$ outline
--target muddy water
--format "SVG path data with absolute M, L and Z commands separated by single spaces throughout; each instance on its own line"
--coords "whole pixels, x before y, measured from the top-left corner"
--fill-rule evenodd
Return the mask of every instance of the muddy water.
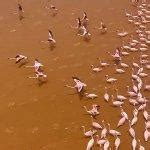
M 25 13 L 25 17 L 21 22 L 16 14 L 16 1 L 5 0 L 0 2 L 0 64 L 1 73 L 0 88 L 0 150 L 49 150 L 80 150 L 85 149 L 88 139 L 84 138 L 82 133 L 81 126 L 85 125 L 88 130 L 90 127 L 91 121 L 81 106 L 85 105 L 89 107 L 94 103 L 101 105 L 100 115 L 96 120 L 101 123 L 103 119 L 111 124 L 111 127 L 115 129 L 120 116 L 120 110 L 112 107 L 111 102 L 105 103 L 103 99 L 104 87 L 107 86 L 110 94 L 115 94 L 114 89 L 118 88 L 121 94 L 126 95 L 126 86 L 131 84 L 131 69 L 127 69 L 125 75 L 119 75 L 115 74 L 112 58 L 105 52 L 109 51 L 113 51 L 117 46 L 121 44 L 121 40 L 116 37 L 116 30 L 124 28 L 129 32 L 134 34 L 134 27 L 128 23 L 124 15 L 124 9 L 136 11 L 130 4 L 128 0 L 107 0 L 103 1 L 97 0 L 53 0 L 53 4 L 55 4 L 59 10 L 59 14 L 55 17 L 52 17 L 49 11 L 45 7 L 48 1 L 34 0 L 22 1 Z M 33 70 L 17 66 L 12 62 L 7 60 L 8 57 L 15 56 L 17 52 L 29 56 L 30 61 L 30 65 L 36 57 L 44 64 L 44 69 L 48 76 L 48 83 L 39 86 L 36 80 L 30 80 L 25 77 L 30 75 L 34 75 Z M 76 31 L 70 27 L 74 22 L 75 17 L 82 16 L 83 9 L 87 11 L 90 22 L 90 31 L 92 34 L 91 42 L 87 43 L 81 38 L 75 35 Z M 79 99 L 75 91 L 64 87 L 65 84 L 73 84 L 71 77 L 76 75 L 88 85 L 87 91 L 96 93 L 100 96 L 95 100 Z M 127 123 L 118 129 L 122 133 L 121 140 L 121 150 L 131 149 L 131 139 L 127 133 L 128 127 Z M 150 143 L 146 144 L 143 140 L 144 120 L 140 113 L 138 123 L 135 127 L 136 133 L 136 138 L 141 140 L 146 149 L 150 148 Z M 98 65 L 98 57 L 111 63 L 111 67 L 105 68 L 101 73 L 95 74 L 91 72 L 90 64 Z M 53 31 L 57 44 L 56 48 L 52 51 L 44 44 L 39 41 L 47 40 L 47 29 L 49 28 Z M 98 31 L 94 29 L 98 25 L 101 20 L 105 22 L 108 27 L 108 33 L 104 35 L 100 35 Z M 108 85 L 105 80 L 105 74 L 107 74 L 118 79 L 117 83 L 113 85 Z M 138 53 L 123 58 L 123 61 L 130 65 L 133 55 L 138 61 Z M 131 119 L 132 108 L 126 101 L 124 108 L 128 113 Z M 114 149 L 113 143 L 114 139 L 109 136 L 112 149 Z M 143 93 L 148 97 L 148 93 Z

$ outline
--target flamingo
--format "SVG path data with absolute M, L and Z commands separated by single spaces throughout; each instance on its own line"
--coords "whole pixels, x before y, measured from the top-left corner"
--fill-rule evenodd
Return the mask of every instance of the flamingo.
M 120 107 L 123 103 L 124 105 L 124 102 L 118 101 L 114 101 L 114 96 L 112 94 L 112 100 L 113 106 L 118 107 Z
M 100 66 L 103 67 L 104 67 L 111 65 L 106 62 L 102 62 L 100 59 L 101 58 L 98 58 L 99 60 Z
M 120 33 L 118 29 L 117 31 L 117 35 L 120 37 L 124 37 L 128 35 L 128 32 L 125 31 L 123 27 L 123 31 L 121 32 Z
M 120 53 L 124 56 L 130 55 L 129 54 L 129 53 L 125 51 L 123 51 Z
M 126 43 L 123 41 L 122 46 L 123 49 L 126 50 L 130 50 L 130 46 L 124 44 Z
M 150 129 L 150 121 L 146 121 L 148 122 L 145 122 L 145 128 Z
M 116 73 L 122 74 L 126 72 L 122 69 L 116 67 L 115 71 L 116 69 Z
M 91 65 L 91 67 L 94 72 L 98 72 L 102 71 L 102 68 L 98 67 L 94 67 L 94 65 Z
M 136 137 L 135 136 L 135 131 L 132 127 L 131 125 L 131 121 L 129 119 L 129 133 L 132 138 Z
M 113 78 L 108 78 L 108 75 L 106 75 L 106 81 L 109 83 L 113 83 L 117 81 L 117 79 Z
M 143 78 L 148 76 L 148 74 L 142 72 L 138 75 Z
M 132 141 L 132 150 L 136 150 L 137 144 L 137 140 L 136 142 L 135 136 Z
M 149 117 L 150 119 L 150 115 L 147 113 L 149 112 L 144 109 L 143 114 L 145 120 L 148 120 Z
M 136 94 L 138 91 L 138 87 L 135 85 L 133 80 L 132 79 L 133 86 L 133 90 Z
M 132 15 L 126 11 L 126 8 L 125 10 L 125 15 L 126 17 L 130 17 Z
M 132 79 L 137 80 L 139 77 L 133 73 L 134 71 L 133 67 L 132 69 L 132 76 L 131 74 L 132 78 Z
M 117 99 L 121 101 L 128 99 L 124 96 L 122 95 L 120 95 L 118 93 L 118 89 L 116 89 L 117 95 Z
M 138 114 L 138 108 L 137 110 L 134 104 L 134 106 L 133 115 L 137 116 Z
M 138 97 L 137 100 L 139 103 L 143 104 L 149 101 L 144 97 L 142 97 L 142 95 Z
M 126 119 L 125 117 L 122 117 L 119 121 L 117 125 L 117 128 L 121 126 L 125 123 Z
M 101 138 L 106 138 L 107 130 L 107 129 L 104 123 L 104 120 L 102 120 L 103 128 L 101 132 Z
M 122 106 L 120 106 L 121 110 L 121 116 L 126 118 L 128 121 L 128 117 L 127 113 L 123 110 Z
M 128 88 L 127 92 L 130 97 L 134 97 L 138 95 L 134 92 L 130 91 L 129 90 L 129 86 L 127 86 L 127 90 Z
M 110 97 L 107 91 L 107 87 L 105 87 L 105 90 L 104 99 L 107 103 L 108 102 Z
M 140 105 L 138 109 L 138 111 L 144 110 L 145 107 L 146 109 L 146 103 L 145 103 L 141 105 Z
M 120 63 L 121 67 L 126 68 L 128 68 L 130 66 L 125 63 L 121 63 L 123 62 Z
M 119 139 L 117 135 L 116 134 L 115 145 L 115 150 L 118 150 L 119 147 L 121 142 L 120 137 Z
M 145 128 L 144 135 L 144 139 L 147 143 L 149 136 L 150 138 L 150 133 L 147 128 Z
M 87 86 L 86 84 L 82 82 L 76 77 L 72 77 L 75 83 L 75 86 L 71 87 L 73 86 L 66 85 L 66 87 L 72 88 L 76 88 L 78 93 L 80 93 L 83 89 L 83 88 Z
M 150 91 L 150 85 L 147 85 L 145 82 L 144 90 Z
M 141 144 L 140 140 L 138 140 L 139 142 L 139 150 L 145 150 L 145 149 Z
M 85 93 L 85 95 L 87 98 L 94 99 L 98 97 L 98 95 L 91 93 L 92 94 Z
M 133 35 L 131 35 L 131 40 L 133 43 L 137 43 L 138 45 L 139 41 L 135 39 L 133 39 Z
M 95 130 L 91 131 L 93 130 L 85 131 L 85 126 L 82 126 L 84 135 L 86 136 L 84 137 L 90 137 L 96 133 L 98 131 Z
M 109 145 L 110 145 L 109 141 L 106 139 L 107 140 L 104 145 L 104 150 L 108 150 L 109 149 Z
M 150 65 L 148 64 L 144 67 L 149 70 L 150 70 Z
M 87 113 L 93 116 L 99 115 L 99 113 L 97 109 L 97 108 L 98 107 L 93 105 L 93 108 L 91 110 L 87 110 L 86 106 L 83 106 L 83 107 L 86 111 Z
M 132 99 L 130 98 L 129 100 L 130 104 L 134 105 L 138 105 L 139 104 L 136 99 Z
M 131 122 L 131 126 L 135 125 L 137 123 L 138 119 L 136 115 L 134 113 L 134 116 Z
M 117 135 L 118 136 L 122 135 L 121 134 L 121 133 L 115 130 L 110 129 L 110 124 L 108 122 L 108 127 L 109 131 L 108 129 L 110 135 L 115 136 Z
M 86 150 L 91 150 L 94 144 L 94 138 L 91 136 L 92 137 L 87 144 L 87 146 Z
M 93 121 L 93 116 L 91 116 L 92 120 L 92 127 L 94 127 L 96 129 L 102 129 L 102 126 L 98 123 Z
M 132 65 L 136 68 L 140 68 L 140 66 L 136 63 L 134 62 L 134 58 L 133 56 L 133 61 Z
M 100 139 L 98 134 L 97 136 L 96 134 L 97 139 L 96 140 L 97 144 L 101 147 L 101 145 L 104 145 L 105 144 L 107 140 L 105 139 Z

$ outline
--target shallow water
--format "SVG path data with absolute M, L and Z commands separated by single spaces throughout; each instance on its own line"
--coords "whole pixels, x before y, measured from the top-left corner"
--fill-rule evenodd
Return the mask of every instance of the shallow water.
M 100 104 L 100 114 L 97 118 L 97 122 L 101 123 L 103 119 L 111 124 L 111 128 L 115 129 L 119 119 L 120 110 L 111 106 L 111 101 L 107 103 L 103 101 L 104 87 L 107 85 L 109 94 L 115 94 L 114 88 L 119 88 L 119 93 L 126 96 L 126 86 L 131 84 L 131 69 L 126 69 L 126 73 L 122 75 L 115 74 L 112 58 L 105 52 L 113 50 L 122 43 L 121 39 L 117 38 L 116 33 L 117 29 L 121 30 L 123 27 L 130 33 L 134 34 L 134 29 L 133 25 L 129 24 L 124 14 L 124 9 L 134 12 L 136 9 L 130 4 L 129 0 L 107 0 L 103 1 L 97 0 L 52 0 L 53 3 L 59 10 L 58 16 L 52 17 L 49 11 L 45 7 L 48 1 L 34 0 L 22 1 L 25 13 L 24 14 L 25 17 L 21 22 L 16 14 L 16 1 L 5 0 L 0 2 L 0 50 L 1 60 L 0 67 L 1 71 L 0 90 L 0 116 L 1 120 L 0 127 L 0 150 L 49 150 L 80 150 L 85 149 L 88 139 L 84 138 L 81 127 L 84 124 L 88 130 L 90 127 L 91 121 L 89 116 L 85 112 L 82 106 L 85 105 L 89 107 L 94 103 Z M 29 64 L 32 64 L 34 59 L 37 57 L 44 66 L 44 70 L 48 76 L 48 83 L 39 86 L 36 80 L 27 79 L 26 77 L 30 75 L 34 75 L 33 70 L 27 68 L 21 67 L 6 59 L 19 53 L 29 56 L 30 61 Z M 76 36 L 76 31 L 69 26 L 75 25 L 75 18 L 81 16 L 85 9 L 90 20 L 90 25 L 89 29 L 92 34 L 92 38 L 90 42 L 86 42 L 80 37 Z M 64 87 L 65 84 L 73 85 L 72 76 L 80 77 L 88 86 L 86 91 L 95 93 L 99 96 L 96 100 L 80 99 L 74 90 Z M 122 133 L 120 150 L 126 150 L 131 149 L 131 137 L 127 134 L 128 127 L 127 123 L 118 129 Z M 141 139 L 142 144 L 148 150 L 150 143 L 145 143 L 143 139 L 144 119 L 140 113 L 138 122 L 135 126 L 137 140 Z M 49 28 L 53 31 L 57 43 L 56 48 L 52 51 L 44 44 L 39 41 L 47 41 L 47 30 Z M 105 61 L 110 62 L 112 67 L 104 68 L 102 72 L 96 74 L 92 72 L 90 66 L 91 64 L 98 65 L 98 57 Z M 93 28 L 97 27 L 101 20 L 105 22 L 108 27 L 108 33 L 103 35 Z M 110 85 L 106 83 L 105 78 L 106 73 L 107 74 L 118 79 L 116 84 Z M 138 61 L 138 53 L 132 53 L 131 55 L 123 58 L 123 61 L 130 65 L 133 55 Z M 132 108 L 127 101 L 123 107 L 128 113 L 131 119 Z M 114 138 L 108 137 L 114 150 L 113 144 Z M 150 95 L 145 91 L 145 97 Z M 96 145 L 94 149 L 99 149 Z

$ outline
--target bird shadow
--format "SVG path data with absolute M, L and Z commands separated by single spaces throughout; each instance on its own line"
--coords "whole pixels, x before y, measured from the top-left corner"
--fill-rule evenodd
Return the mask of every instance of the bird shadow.
M 84 88 L 81 92 L 77 92 L 70 94 L 67 95 L 76 95 L 77 94 L 79 98 L 79 100 L 82 100 L 84 98 L 86 90 Z
M 91 41 L 91 38 L 89 37 L 84 37 L 84 41 L 88 43 L 89 42 Z
M 49 81 L 42 79 L 38 79 L 38 86 L 40 87 L 47 83 Z
M 117 66 L 118 65 L 120 64 L 120 60 L 116 59 L 115 58 L 114 62 Z
M 24 66 L 30 62 L 26 61 L 25 62 L 21 62 L 18 67 L 19 68 L 23 67 Z
M 49 48 L 52 52 L 56 47 L 57 46 L 53 43 L 49 43 Z

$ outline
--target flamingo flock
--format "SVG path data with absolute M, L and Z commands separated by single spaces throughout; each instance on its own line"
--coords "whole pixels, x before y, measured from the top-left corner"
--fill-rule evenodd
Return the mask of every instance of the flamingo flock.
M 118 88 L 115 90 L 117 95 L 109 94 L 109 90 L 107 86 L 104 87 L 105 91 L 103 98 L 107 105 L 110 103 L 112 107 L 120 110 L 120 117 L 116 125 L 115 129 L 112 129 L 111 124 L 107 122 L 103 119 L 102 121 L 95 121 L 97 116 L 100 115 L 100 105 L 94 104 L 91 107 L 91 109 L 87 108 L 87 106 L 83 106 L 84 111 L 90 116 L 91 122 L 91 129 L 86 131 L 85 126 L 82 126 L 83 132 L 84 137 L 91 139 L 87 143 L 86 150 L 90 150 L 93 149 L 94 145 L 98 145 L 102 149 L 107 150 L 111 150 L 111 145 L 108 139 L 109 134 L 114 138 L 114 142 L 115 150 L 120 149 L 121 141 L 120 137 L 124 134 L 119 131 L 123 127 L 126 122 L 130 125 L 127 131 L 132 138 L 131 142 L 131 146 L 132 150 L 136 150 L 137 149 L 142 150 L 146 149 L 141 144 L 141 138 L 143 138 L 145 142 L 150 142 L 150 114 L 148 110 L 148 106 L 149 100 L 144 96 L 144 92 L 150 91 L 150 85 L 147 84 L 146 79 L 149 75 L 144 71 L 150 69 L 149 55 L 148 55 L 150 44 L 150 32 L 148 26 L 150 22 L 150 5 L 144 0 L 141 3 L 136 0 L 132 0 L 133 6 L 136 6 L 137 12 L 135 13 L 130 13 L 125 10 L 125 15 L 129 23 L 134 26 L 135 32 L 130 35 L 123 27 L 122 31 L 117 30 L 116 36 L 122 40 L 122 45 L 118 48 L 116 50 L 114 54 L 109 53 L 114 62 L 114 73 L 123 76 L 126 71 L 130 69 L 132 72 L 130 76 L 131 85 L 126 85 L 126 93 L 127 97 L 118 93 L 120 92 Z M 88 29 L 89 20 L 85 11 L 82 19 L 77 18 L 77 27 L 75 27 L 78 31 L 78 35 L 86 39 L 90 39 L 91 35 Z M 66 87 L 75 88 L 79 94 L 83 92 L 85 97 L 90 100 L 93 100 L 99 97 L 96 93 L 84 93 L 84 89 L 88 86 L 76 77 L 72 77 L 75 83 L 75 86 L 66 85 Z M 48 76 L 43 73 L 42 69 L 43 65 L 36 59 L 33 66 L 24 66 L 27 68 L 33 67 L 36 76 L 27 78 L 45 78 Z M 134 127 L 138 124 L 139 120 L 138 115 L 142 114 L 145 121 L 144 123 L 145 125 L 143 133 L 143 137 L 137 137 Z M 98 58 L 99 66 L 91 65 L 91 70 L 95 73 L 100 73 L 106 71 L 102 68 L 108 67 L 112 67 L 112 65 Z M 133 56 L 133 62 L 129 65 L 123 62 L 123 60 L 134 53 L 138 53 L 139 58 L 138 62 L 136 62 Z M 111 77 L 111 75 L 105 74 L 105 78 L 106 84 L 112 85 L 118 81 L 118 79 L 114 77 L 115 74 Z M 28 58 L 28 57 L 21 55 L 17 55 L 16 57 L 8 59 L 15 59 L 16 63 L 20 63 Z M 52 31 L 48 29 L 48 42 L 51 43 L 56 44 Z M 102 34 L 107 33 L 107 27 L 102 21 L 98 29 Z M 132 109 L 132 116 L 128 115 L 123 108 L 125 104 L 131 105 Z M 51 5 L 49 10 L 53 11 L 53 15 L 57 14 L 58 10 L 55 6 Z M 126 43 L 124 40 L 124 37 L 130 36 L 130 40 Z
M 150 23 L 150 6 L 144 1 L 140 2 L 136 1 L 132 1 L 133 6 L 136 6 L 137 10 L 137 13 L 129 13 L 125 9 L 125 16 L 127 17 L 127 21 L 132 24 L 135 28 L 135 33 L 130 36 L 130 40 L 126 44 L 123 38 L 130 35 L 123 27 L 122 31 L 117 30 L 117 37 L 122 39 L 122 46 L 116 50 L 115 54 L 111 55 L 116 63 L 114 64 L 115 68 L 115 73 L 122 75 L 128 70 L 126 69 L 132 69 L 132 74 L 130 75 L 131 85 L 126 85 L 127 90 L 126 93 L 127 97 L 119 93 L 119 89 L 116 89 L 116 96 L 110 95 L 107 86 L 105 86 L 105 92 L 103 96 L 106 103 L 111 103 L 112 100 L 112 106 L 116 108 L 116 109 L 120 109 L 120 117 L 116 125 L 116 129 L 111 129 L 110 123 L 106 123 L 102 119 L 101 123 L 94 121 L 96 120 L 96 116 L 100 114 L 99 105 L 93 104 L 91 109 L 87 109 L 87 107 L 83 105 L 84 111 L 91 116 L 92 122 L 91 127 L 92 127 L 89 131 L 85 131 L 85 127 L 82 125 L 83 131 L 85 137 L 91 138 L 87 144 L 86 150 L 90 150 L 94 148 L 94 145 L 99 145 L 100 149 L 109 150 L 111 149 L 110 141 L 108 139 L 109 134 L 114 137 L 114 145 L 116 150 L 120 149 L 121 139 L 119 138 L 123 133 L 119 132 L 119 129 L 124 126 L 127 121 L 129 125 L 129 127 L 127 131 L 132 139 L 131 142 L 131 146 L 132 150 L 136 150 L 137 148 L 140 150 L 145 150 L 144 146 L 142 146 L 140 138 L 143 138 L 145 142 L 150 141 L 150 114 L 148 110 L 148 105 L 149 101 L 144 95 L 144 91 L 150 91 L 150 85 L 146 84 L 146 79 L 149 75 L 143 71 L 149 70 L 149 63 L 148 57 L 149 57 L 148 53 L 150 44 L 150 32 L 148 28 L 148 23 Z M 134 128 L 139 121 L 138 117 L 139 113 L 143 114 L 143 117 L 145 121 L 145 127 L 143 133 L 143 137 L 138 137 Z M 105 61 L 106 62 L 102 62 L 100 58 L 98 58 L 99 62 L 99 66 L 91 65 L 91 68 L 94 73 L 99 73 L 103 72 L 103 67 L 110 67 L 111 65 Z M 133 62 L 129 63 L 132 65 L 125 64 L 122 60 L 133 53 L 137 53 L 139 56 L 139 62 L 135 62 L 134 56 L 133 58 Z M 119 80 L 106 74 L 105 76 L 106 84 L 113 84 Z M 131 106 L 133 110 L 132 117 L 128 115 L 123 108 L 127 102 Z M 98 95 L 93 93 L 84 93 L 85 97 L 92 99 L 98 98 Z M 102 22 L 100 29 L 106 32 L 107 28 Z M 79 21 L 81 26 L 82 26 L 81 21 Z

